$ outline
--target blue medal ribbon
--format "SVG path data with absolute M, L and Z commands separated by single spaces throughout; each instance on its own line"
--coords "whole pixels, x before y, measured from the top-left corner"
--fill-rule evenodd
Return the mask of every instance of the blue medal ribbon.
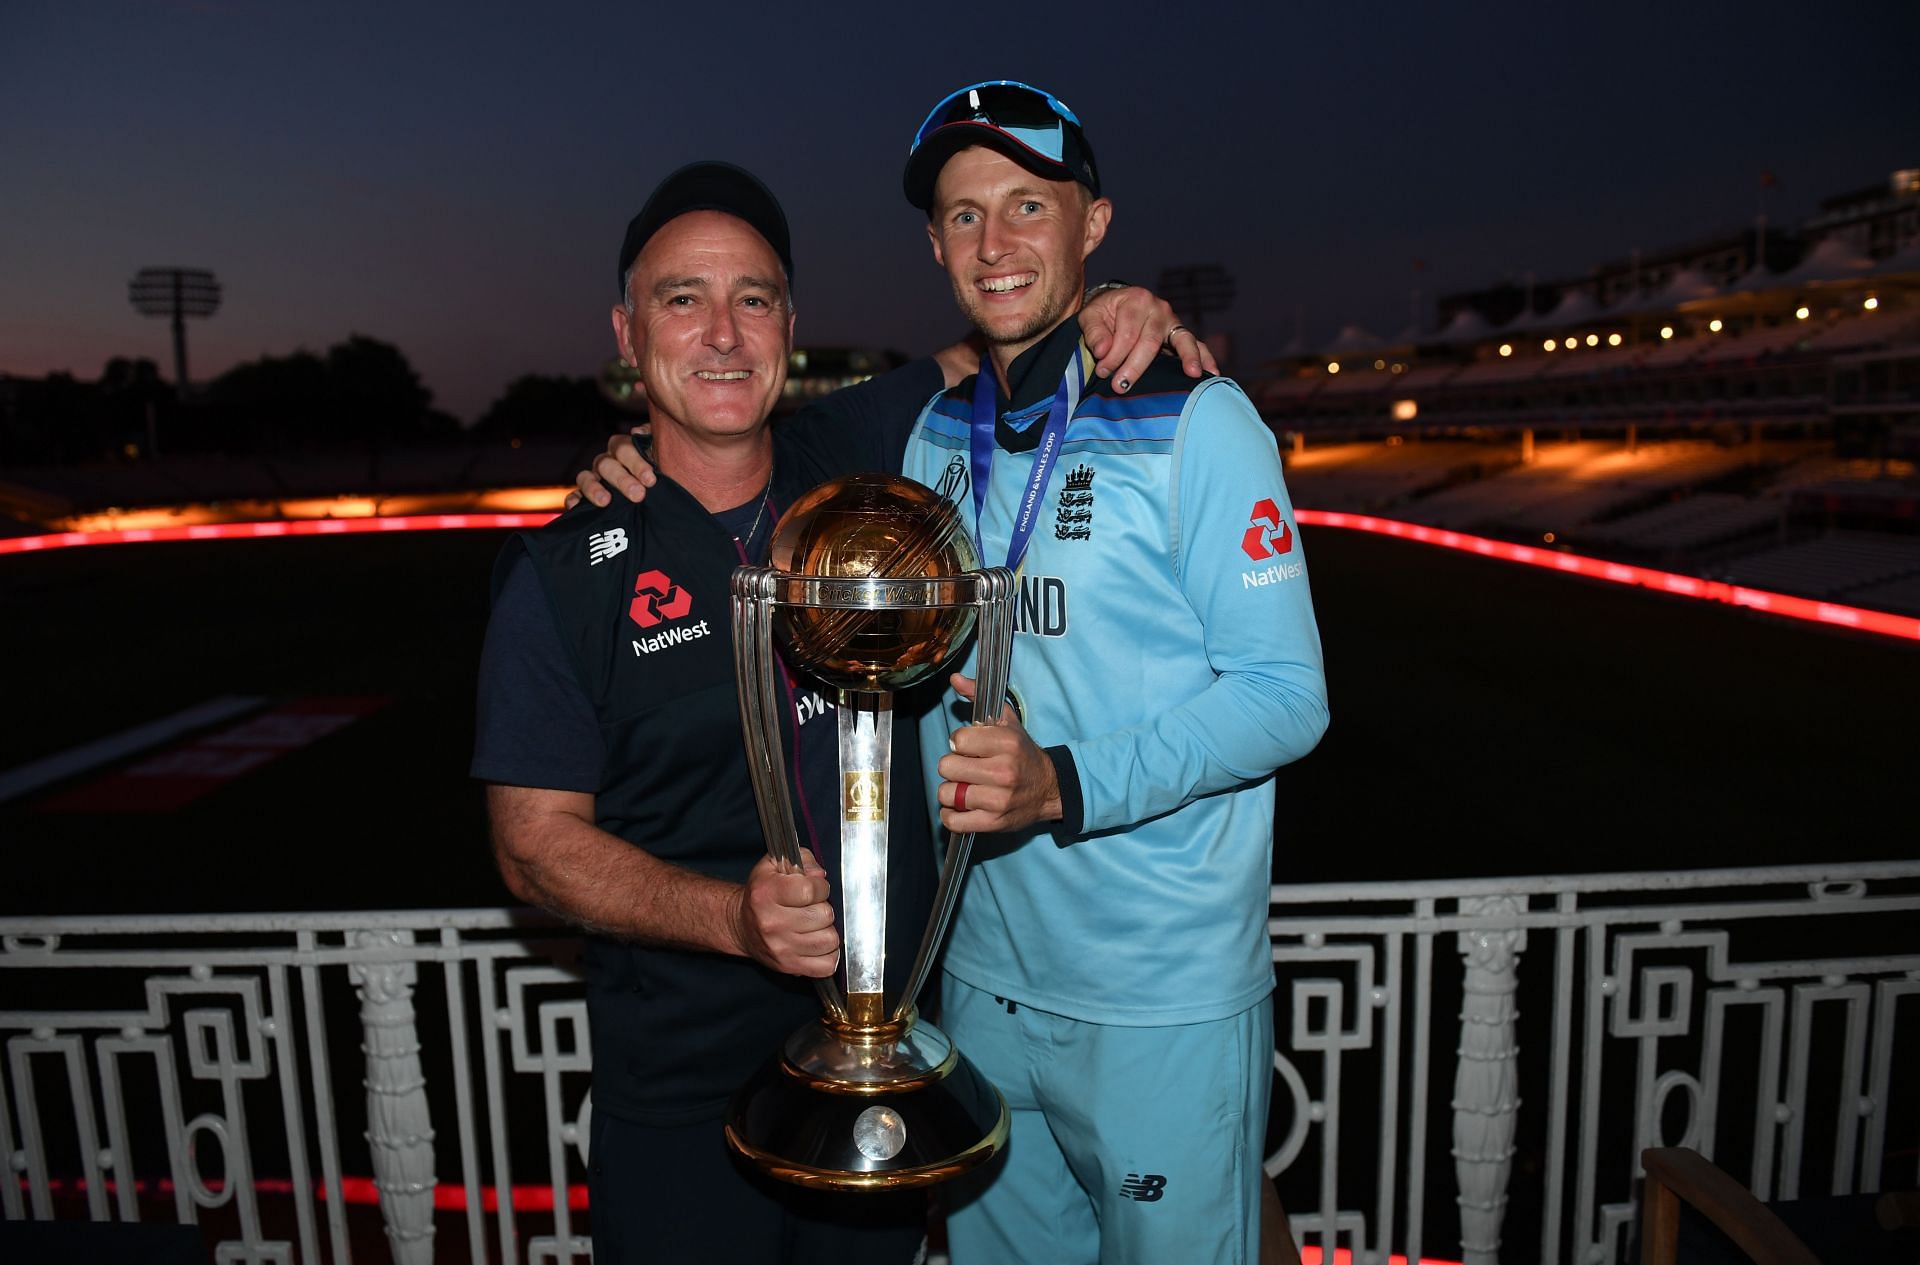
M 1031 470 L 1016 513 L 1005 565 L 1017 572 L 1021 567 L 1032 535 L 1046 487 L 1062 447 L 1069 423 L 1083 392 L 1086 376 L 1086 349 L 1082 343 L 1076 349 L 1052 401 Z M 996 445 L 997 381 L 990 364 L 983 361 L 973 396 L 970 436 L 970 471 L 976 522 L 976 539 L 984 556 L 985 547 L 981 518 Z

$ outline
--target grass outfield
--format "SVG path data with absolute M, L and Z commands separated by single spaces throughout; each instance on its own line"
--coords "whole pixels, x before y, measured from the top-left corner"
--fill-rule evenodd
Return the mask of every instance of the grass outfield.
M 1321 529 L 1306 538 L 1328 664 L 1334 723 L 1319 751 L 1281 774 L 1276 875 L 1296 881 L 1659 868 L 1915 856 L 1911 780 L 1920 764 L 1920 648 L 1356 534 Z M 0 914 L 466 906 L 506 902 L 487 853 L 478 789 L 467 781 L 473 683 L 497 531 L 98 547 L 0 559 L 1 771 L 227 696 L 387 699 L 377 710 L 170 813 L 86 812 L 100 769 L 0 806 L 7 883 L 0 885 Z

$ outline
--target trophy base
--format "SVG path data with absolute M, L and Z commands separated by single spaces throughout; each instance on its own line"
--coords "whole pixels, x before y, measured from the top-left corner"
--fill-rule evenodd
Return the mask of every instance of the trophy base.
M 997 1089 L 931 1024 L 911 1021 L 872 1032 L 852 1032 L 817 1020 L 801 1029 L 736 1094 L 729 1107 L 725 1132 L 730 1146 L 772 1177 L 806 1187 L 851 1190 L 905 1189 L 946 1181 L 985 1163 L 1004 1146 L 1010 1124 L 1007 1108 Z

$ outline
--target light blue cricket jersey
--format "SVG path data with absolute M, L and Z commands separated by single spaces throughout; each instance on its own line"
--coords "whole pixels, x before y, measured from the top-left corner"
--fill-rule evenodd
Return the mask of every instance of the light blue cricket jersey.
M 1010 678 L 1037 744 L 1067 747 L 1079 775 L 1083 833 L 1068 839 L 1046 829 L 980 839 L 946 949 L 946 970 L 991 994 L 1085 1021 L 1130 1025 L 1197 1023 L 1240 1012 L 1273 987 L 1266 926 L 1275 807 L 1272 770 L 1309 752 L 1328 724 L 1322 657 L 1300 539 L 1274 439 L 1236 383 L 1218 377 L 1196 384 L 1163 358 L 1125 398 L 1093 382 L 1072 418 L 1025 561 Z M 950 493 L 970 526 L 975 518 L 967 462 L 972 380 L 927 405 L 908 444 L 904 473 Z M 996 448 L 982 524 L 982 565 L 1000 565 L 1034 455 Z M 1048 374 L 1048 397 L 1078 340 L 1071 320 L 1014 367 Z M 924 750 L 940 752 L 966 707 L 952 695 L 922 723 Z M 1033 410 L 1005 413 L 1014 424 Z

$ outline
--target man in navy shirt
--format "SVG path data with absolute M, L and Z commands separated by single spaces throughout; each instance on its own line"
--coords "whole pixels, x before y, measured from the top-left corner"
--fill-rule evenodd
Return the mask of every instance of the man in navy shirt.
M 837 763 L 830 700 L 803 681 L 790 681 L 784 739 L 792 760 L 806 871 L 782 875 L 766 859 L 740 736 L 727 610 L 733 568 L 762 556 L 780 511 L 816 483 L 851 471 L 900 469 L 907 432 L 922 403 L 975 370 L 975 358 L 962 346 L 825 401 L 776 429 L 767 422 L 784 382 L 793 326 L 792 261 L 786 220 L 774 196 L 746 171 L 702 162 L 669 175 L 629 225 L 618 262 L 621 299 L 611 318 L 622 359 L 640 369 L 650 405 L 657 484 L 644 504 L 580 505 L 543 529 L 515 536 L 499 560 L 481 677 L 474 776 L 486 781 L 496 858 L 511 891 L 588 929 L 587 991 L 594 1060 L 590 1187 L 596 1260 L 900 1262 L 912 1260 L 924 1230 L 918 1196 L 830 1195 L 777 1185 L 736 1162 L 718 1124 L 730 1094 L 786 1035 L 818 1012 L 808 980 L 834 971 L 839 947 L 827 877 L 837 864 Z M 933 853 L 918 779 L 903 778 L 893 814 L 888 962 L 905 974 L 931 898 Z M 911 769 L 919 759 L 911 721 L 896 726 L 896 761 Z M 1145 322 L 1145 334 L 1149 356 L 1171 317 Z M 1111 340 L 1116 357 L 1133 350 L 1126 334 Z

